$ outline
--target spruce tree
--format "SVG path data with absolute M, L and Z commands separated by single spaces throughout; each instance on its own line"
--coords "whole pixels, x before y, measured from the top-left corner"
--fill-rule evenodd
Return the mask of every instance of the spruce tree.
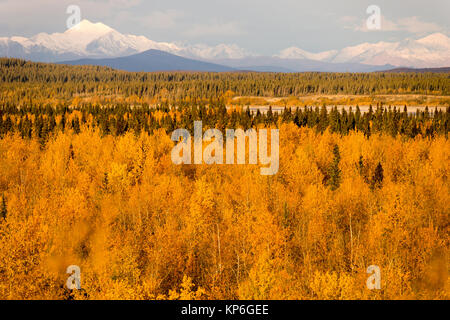
M 328 170 L 328 184 L 333 191 L 339 188 L 341 181 L 341 171 L 339 168 L 340 158 L 340 154 L 338 145 L 336 144 L 333 149 L 333 161 L 331 165 Z
M 375 170 L 374 174 L 372 178 L 372 183 L 371 185 L 372 189 L 379 188 L 381 188 L 384 176 L 383 173 L 383 169 L 381 163 L 379 162 Z
M 2 201 L 0 207 L 0 218 L 6 219 L 7 213 L 7 208 L 5 196 L 3 194 L 2 199 Z

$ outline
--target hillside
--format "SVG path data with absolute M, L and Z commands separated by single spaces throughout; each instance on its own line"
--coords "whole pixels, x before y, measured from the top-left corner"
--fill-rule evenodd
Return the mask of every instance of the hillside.
M 425 73 L 429 72 L 434 73 L 450 73 L 450 67 L 444 67 L 440 68 L 417 68 L 419 69 L 413 68 L 396 68 L 388 70 L 383 71 L 385 72 L 396 73 Z
M 177 71 L 197 71 L 218 72 L 233 71 L 233 68 L 220 65 L 186 58 L 158 50 L 151 49 L 144 52 L 124 57 L 100 59 L 82 59 L 71 61 L 61 62 L 62 64 L 77 65 L 88 65 L 107 66 L 116 69 L 134 72 Z

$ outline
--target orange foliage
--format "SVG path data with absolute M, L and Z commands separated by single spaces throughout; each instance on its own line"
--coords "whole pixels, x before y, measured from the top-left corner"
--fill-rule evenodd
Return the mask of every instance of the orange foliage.
M 56 134 L 43 148 L 37 140 L 25 140 L 17 135 L 9 135 L 0 140 L 0 195 L 6 204 L 6 218 L 0 218 L 0 299 L 63 299 L 69 296 L 79 299 L 380 299 L 415 298 L 449 299 L 449 202 L 450 145 L 446 137 L 406 139 L 374 134 L 368 139 L 356 131 L 344 136 L 327 132 L 318 135 L 314 130 L 284 123 L 280 128 L 280 169 L 276 176 L 261 176 L 257 165 L 173 165 L 169 156 L 173 143 L 163 130 L 137 136 L 131 133 L 116 137 L 83 127 L 79 135 L 69 132 Z M 333 148 L 336 144 L 340 149 L 341 184 L 334 192 L 325 184 L 327 169 L 333 161 Z M 68 265 L 80 265 L 82 292 L 65 290 L 66 269 Z M 366 268 L 373 264 L 381 268 L 381 290 L 368 290 Z M 366 182 L 374 176 L 378 162 L 383 166 L 383 182 L 378 188 Z

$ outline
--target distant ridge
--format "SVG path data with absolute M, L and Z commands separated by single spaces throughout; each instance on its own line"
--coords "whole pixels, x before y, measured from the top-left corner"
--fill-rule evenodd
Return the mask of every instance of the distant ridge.
M 258 56 L 260 57 L 250 57 L 239 59 L 218 59 L 208 62 L 213 62 L 237 69 L 246 70 L 251 70 L 263 72 L 367 72 L 380 71 L 395 68 L 395 66 L 389 65 L 370 65 L 358 63 L 333 63 L 307 59 L 284 59 L 277 57 Z
M 159 50 L 151 49 L 140 53 L 123 57 L 98 59 L 90 58 L 59 62 L 60 64 L 108 66 L 114 69 L 136 72 L 179 71 L 227 72 L 236 71 L 271 72 L 291 73 L 300 72 L 369 72 L 386 70 L 395 67 L 389 65 L 381 66 L 373 66 L 355 63 L 330 63 L 319 61 L 300 59 L 282 59 L 275 57 L 251 57 L 243 59 L 226 59 L 215 61 L 209 61 L 197 60 L 183 57 Z
M 82 59 L 70 61 L 60 62 L 60 64 L 79 65 L 88 65 L 105 66 L 120 70 L 135 72 L 177 71 L 193 71 L 216 72 L 224 72 L 235 71 L 235 69 L 233 68 L 221 65 L 182 57 L 159 50 L 152 49 L 143 52 L 125 57 L 98 59 Z
M 443 67 L 441 68 L 396 68 L 388 70 L 382 71 L 381 72 L 401 73 L 425 73 L 429 72 L 434 73 L 450 73 L 450 67 Z

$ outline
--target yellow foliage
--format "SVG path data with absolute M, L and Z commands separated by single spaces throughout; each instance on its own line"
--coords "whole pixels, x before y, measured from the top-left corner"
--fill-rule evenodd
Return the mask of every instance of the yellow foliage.
M 150 135 L 146 133 L 102 136 L 98 130 L 82 127 L 80 133 L 64 132 L 51 137 L 44 147 L 36 139 L 22 139 L 20 135 L 10 134 L 0 139 L 0 195 L 2 215 L 0 221 L 0 298 L 7 299 L 149 299 L 449 299 L 449 261 L 450 145 L 446 137 L 408 139 L 375 134 L 368 138 L 356 131 L 342 136 L 327 131 L 323 134 L 291 124 L 280 124 L 280 169 L 276 176 L 261 176 L 258 165 L 173 165 L 170 156 L 173 143 L 165 130 L 156 130 Z M 340 186 L 332 191 L 326 182 L 335 144 L 340 148 Z M 82 292 L 65 289 L 68 265 L 80 265 Z M 366 289 L 366 267 L 377 264 L 381 271 L 381 290 Z M 371 182 L 379 163 L 383 169 L 383 180 L 375 187 Z

